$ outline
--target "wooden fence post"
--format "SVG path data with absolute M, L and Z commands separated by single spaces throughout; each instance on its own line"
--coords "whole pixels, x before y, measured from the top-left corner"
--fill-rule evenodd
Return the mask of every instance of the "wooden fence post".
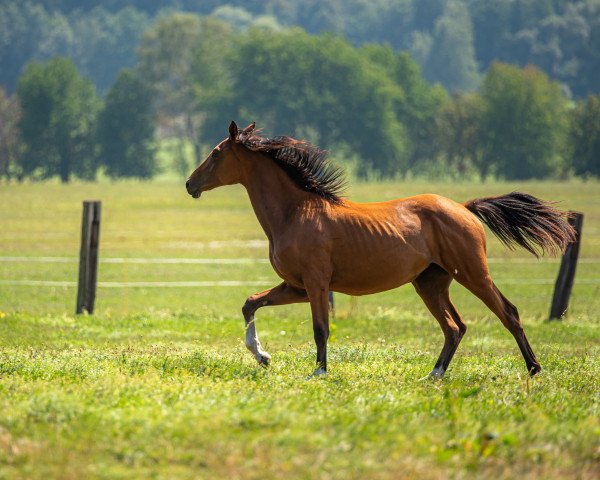
M 99 239 L 100 235 L 101 201 L 83 201 L 83 208 L 79 271 L 78 288 L 76 310 L 76 314 L 81 314 L 84 310 L 89 313 L 93 313 L 96 293 Z
M 568 245 L 562 259 L 560 269 L 556 280 L 549 318 L 549 320 L 557 319 L 561 319 L 568 309 L 569 299 L 574 281 L 579 251 L 583 220 L 583 214 L 578 212 L 570 212 L 568 221 L 574 228 L 576 232 L 576 240 Z

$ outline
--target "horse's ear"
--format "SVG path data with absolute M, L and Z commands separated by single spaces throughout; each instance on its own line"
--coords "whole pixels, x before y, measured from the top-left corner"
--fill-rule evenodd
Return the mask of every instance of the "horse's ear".
M 229 127 L 229 136 L 230 140 L 234 143 L 237 141 L 238 133 L 238 128 L 235 122 L 232 120 Z
M 253 122 L 243 129 L 243 134 L 247 135 L 251 134 L 254 130 L 255 128 L 256 122 Z

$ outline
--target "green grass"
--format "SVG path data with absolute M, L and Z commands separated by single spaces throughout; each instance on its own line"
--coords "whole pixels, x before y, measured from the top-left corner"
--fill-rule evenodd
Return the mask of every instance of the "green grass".
M 600 322 L 600 276 L 597 263 L 580 263 L 569 316 L 562 322 L 546 322 L 558 262 L 490 263 L 492 274 L 503 291 L 519 308 L 526 331 L 544 369 L 540 376 L 529 380 L 515 341 L 483 305 L 461 287 L 453 287 L 453 299 L 469 328 L 443 383 L 419 382 L 434 364 L 443 341 L 441 332 L 410 286 L 356 300 L 338 294 L 329 352 L 330 371 L 325 378 L 306 380 L 315 365 L 312 329 L 306 304 L 259 310 L 257 317 L 259 336 L 274 360 L 268 371 L 258 367 L 243 345 L 242 303 L 257 287 L 155 288 L 99 288 L 95 315 L 74 317 L 75 288 L 9 285 L 16 280 L 77 280 L 77 263 L 0 262 L 0 354 L 0 478 L 358 478 L 593 478 L 600 473 Z M 151 183 L 122 182 L 63 186 L 55 183 L 0 186 L 0 256 L 55 256 L 77 258 L 82 199 L 102 199 L 101 258 L 266 258 L 268 248 L 242 188 L 230 187 L 209 193 L 197 202 L 189 198 L 180 184 L 168 181 Z M 351 199 L 369 201 L 432 191 L 460 200 L 521 189 L 585 213 L 582 259 L 600 258 L 599 183 L 433 184 L 417 183 L 357 184 L 350 192 Z M 278 281 L 268 264 L 100 264 L 100 282 L 241 280 Z M 529 259 L 524 251 L 510 252 L 489 236 L 488 257 L 504 260 Z

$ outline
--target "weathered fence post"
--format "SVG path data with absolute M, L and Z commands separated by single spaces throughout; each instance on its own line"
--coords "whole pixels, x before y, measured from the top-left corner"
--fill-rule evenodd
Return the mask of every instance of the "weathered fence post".
M 81 314 L 84 310 L 93 314 L 96 292 L 99 238 L 100 234 L 101 201 L 83 201 L 83 208 L 79 271 L 78 288 L 76 310 L 76 314 Z
M 576 232 L 576 238 L 574 242 L 568 245 L 562 259 L 560 269 L 556 280 L 550 313 L 549 320 L 560 319 L 566 312 L 568 308 L 569 299 L 574 281 L 579 251 L 583 220 L 583 214 L 576 212 L 570 212 L 568 221 L 574 228 Z

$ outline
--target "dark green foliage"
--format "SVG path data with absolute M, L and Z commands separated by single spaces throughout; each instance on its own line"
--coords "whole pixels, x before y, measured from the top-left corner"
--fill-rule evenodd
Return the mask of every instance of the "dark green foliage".
M 459 178 L 465 178 L 471 168 L 476 168 L 483 179 L 488 176 L 490 164 L 485 160 L 483 153 L 481 120 L 483 115 L 484 104 L 480 95 L 476 93 L 463 94 L 459 93 L 454 95 L 445 102 L 438 112 L 436 120 L 436 127 L 435 138 L 445 158 L 447 164 L 451 172 L 455 172 Z
M 30 2 L 5 2 L 0 3 L 0 84 L 10 92 L 14 91 L 18 77 L 22 72 L 23 67 L 27 62 L 36 57 L 51 18 L 42 7 L 34 5 Z
M 34 60 L 47 60 L 57 54 L 70 58 L 82 73 L 92 79 L 100 91 L 104 91 L 113 81 L 120 68 L 133 66 L 135 62 L 135 49 L 143 31 L 149 22 L 146 14 L 131 7 L 122 8 L 112 14 L 100 6 L 88 11 L 73 10 L 67 17 L 59 12 L 44 8 L 39 2 L 27 1 L 19 2 L 5 1 L 0 4 L 0 85 L 4 85 L 9 91 L 13 91 L 18 77 L 27 62 Z
M 330 147 L 338 143 L 347 143 L 361 159 L 362 174 L 372 167 L 381 175 L 393 175 L 406 169 L 408 154 L 408 141 L 405 128 L 396 115 L 397 106 L 404 100 L 404 91 L 385 71 L 342 39 L 329 36 L 312 37 L 297 28 L 279 33 L 275 33 L 253 30 L 244 36 L 231 59 L 231 69 L 233 81 L 230 102 L 233 118 L 254 119 L 269 133 L 290 134 L 301 137 L 312 131 L 311 141 L 325 147 Z M 222 128 L 226 118 L 215 111 L 214 117 Z
M 115 83 L 108 92 L 105 105 L 99 115 L 98 124 L 98 141 L 100 148 L 101 163 L 105 166 L 107 175 L 112 178 L 125 177 L 135 177 L 143 179 L 150 179 L 157 171 L 154 143 L 154 119 L 152 103 L 153 98 L 151 89 L 133 72 L 129 70 L 124 70 L 119 75 Z
M 600 177 L 600 96 L 590 95 L 586 101 L 578 104 L 573 113 L 570 141 L 572 150 L 572 162 L 576 175 L 593 176 Z
M 432 43 L 424 64 L 424 75 L 431 81 L 440 81 L 450 92 L 461 91 L 470 91 L 476 88 L 479 82 L 478 68 L 473 46 L 473 40 L 471 18 L 468 10 L 462 1 L 454 0 L 448 2 L 442 16 L 437 19 L 433 30 Z
M 200 18 L 196 15 L 181 13 L 177 13 L 159 18 L 144 34 L 137 51 L 139 60 L 137 68 L 142 78 L 152 85 L 156 95 L 156 106 L 158 110 L 168 115 L 178 115 L 193 108 L 194 97 L 193 92 L 194 87 L 190 77 L 190 73 L 195 53 L 199 45 L 201 36 L 201 25 Z
M 358 176 L 384 178 L 407 174 L 440 174 L 454 178 L 500 176 L 511 180 L 594 173 L 586 159 L 588 132 L 580 126 L 570 129 L 566 103 L 570 88 L 576 94 L 587 90 L 600 62 L 600 14 L 592 0 L 575 2 L 518 0 L 491 2 L 476 0 L 424 0 L 317 2 L 312 0 L 222 3 L 217 0 L 200 5 L 183 1 L 178 6 L 216 15 L 203 17 L 187 12 L 161 13 L 141 38 L 135 75 L 145 83 L 135 103 L 148 95 L 147 110 L 138 111 L 140 122 L 151 125 L 140 129 L 138 138 L 131 132 L 125 99 L 112 91 L 108 101 L 117 103 L 103 112 L 103 149 L 111 158 L 103 158 L 110 176 L 132 175 L 151 176 L 150 153 L 154 118 L 162 136 L 174 138 L 179 172 L 190 169 L 192 145 L 194 164 L 201 161 L 204 147 L 223 137 L 229 120 L 255 121 L 270 135 L 294 135 L 348 158 Z M 98 85 L 107 86 L 120 63 L 132 63 L 134 45 L 148 17 L 159 7 L 115 0 L 95 9 L 90 3 L 51 2 L 62 12 L 46 10 L 52 4 L 15 3 L 0 0 L 0 58 L 9 67 L 0 71 L 0 80 L 10 86 L 17 64 L 28 56 L 44 58 L 56 50 L 75 58 L 81 72 L 92 74 Z M 21 124 L 27 138 L 25 154 L 19 164 L 18 175 L 46 178 L 59 173 L 65 182 L 71 173 L 90 179 L 95 175 L 94 145 L 88 141 L 96 108 L 85 109 L 89 125 L 78 133 L 73 125 L 55 135 L 48 111 L 55 106 L 34 90 L 19 94 L 30 99 Z M 568 86 L 551 81 L 535 67 L 521 69 L 498 64 L 490 68 L 478 94 L 473 91 L 479 82 L 478 61 L 486 70 L 490 61 L 499 57 L 538 63 L 554 78 L 561 78 Z M 354 45 L 373 39 L 380 43 L 357 47 L 330 32 L 312 36 L 301 29 L 281 26 L 300 22 L 313 32 L 332 30 L 344 33 Z M 70 135 L 77 139 L 48 154 L 39 145 Z M 36 81 L 54 95 L 72 97 L 38 72 Z M 134 88 L 131 71 L 119 82 L 119 89 Z M 424 76 L 441 84 L 427 84 L 418 63 L 424 65 Z M 123 135 L 119 144 L 109 144 L 114 135 Z M 127 138 L 144 147 L 126 146 Z M 454 94 L 449 100 L 442 84 Z M 71 168 L 72 158 L 83 157 Z M 128 163 L 142 162 L 130 170 Z M 36 76 L 33 69 L 24 78 Z M 398 47 L 412 52 L 397 53 Z
M 528 67 L 522 70 L 505 64 L 494 63 L 484 80 L 481 91 L 484 102 L 484 111 L 481 124 L 484 150 L 487 161 L 495 166 L 499 175 L 507 179 L 543 178 L 555 174 L 562 174 L 565 169 L 565 136 L 567 129 L 566 101 L 557 82 L 551 82 L 544 73 L 533 67 Z
M 95 160 L 94 125 L 98 104 L 93 84 L 87 79 L 82 77 L 73 63 L 66 58 L 55 57 L 46 64 L 31 63 L 20 78 L 17 88 L 17 93 L 22 110 L 22 116 L 19 126 L 25 148 L 21 161 L 21 167 L 24 175 L 42 179 L 48 178 L 58 175 L 62 182 L 68 182 L 72 174 L 85 179 L 94 179 L 97 168 Z
M 485 0 L 468 0 L 474 26 L 476 55 L 481 67 L 487 69 L 495 59 L 523 66 L 533 64 L 540 68 L 552 78 L 565 83 L 574 95 L 581 97 L 590 92 L 598 92 L 600 73 L 600 5 L 596 0 L 562 1 L 517 0 L 490 1 Z
M 201 147 L 199 143 L 199 131 L 202 125 L 203 113 L 222 107 L 223 96 L 228 86 L 228 73 L 224 67 L 224 56 L 232 50 L 233 30 L 231 26 L 211 17 L 201 18 L 192 14 L 176 13 L 158 19 L 145 33 L 138 49 L 139 62 L 137 68 L 142 78 L 152 87 L 155 96 L 154 105 L 158 114 L 168 123 L 173 135 L 179 139 L 180 151 L 183 151 L 183 142 L 188 141 L 194 145 L 194 163 L 198 164 L 201 160 Z M 186 158 L 180 157 L 181 163 L 186 163 Z
M 131 7 L 124 8 L 114 13 L 110 13 L 100 6 L 89 12 L 84 13 L 77 11 L 68 17 L 67 21 L 71 31 L 68 42 L 63 50 L 58 52 L 72 59 L 82 74 L 93 79 L 99 91 L 105 92 L 114 81 L 121 68 L 134 67 L 136 60 L 135 50 L 143 33 L 150 21 L 146 15 Z
M 150 2 L 143 0 L 107 0 L 99 7 L 97 1 L 56 0 L 0 0 L 0 84 L 12 91 L 23 66 L 31 59 L 47 59 L 56 54 L 71 57 L 82 73 L 91 77 L 100 91 L 104 91 L 112 82 L 120 68 L 133 66 L 135 49 L 143 29 L 152 19 L 177 10 L 202 15 L 212 14 L 238 28 L 246 28 L 251 25 L 298 26 L 311 33 L 329 32 L 341 35 L 357 46 L 375 42 L 389 45 L 396 51 L 410 51 L 425 71 L 427 78 L 441 81 L 449 91 L 471 90 L 477 87 L 478 71 L 485 72 L 494 60 L 526 66 L 533 63 L 552 78 L 564 82 L 576 97 L 583 97 L 600 89 L 600 4 L 595 0 L 348 0 L 341 1 L 289 0 L 164 0 Z
M 395 55 L 390 48 L 377 45 L 369 45 L 361 49 L 370 61 L 384 68 L 388 76 L 401 88 L 403 93 L 401 101 L 395 102 L 395 110 L 397 118 L 403 125 L 407 133 L 408 163 L 406 167 L 411 170 L 418 162 L 435 158 L 439 152 L 439 145 L 432 141 L 436 131 L 436 119 L 439 110 L 446 97 L 446 93 L 442 86 L 438 84 L 432 86 L 425 81 L 417 64 L 408 53 L 402 53 Z

